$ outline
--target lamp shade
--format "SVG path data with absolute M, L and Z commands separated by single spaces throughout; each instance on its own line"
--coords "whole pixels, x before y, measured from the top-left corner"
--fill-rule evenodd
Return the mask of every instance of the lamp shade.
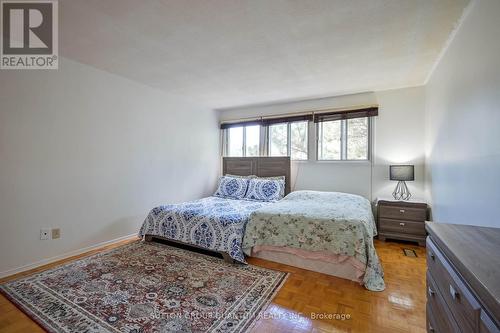
M 390 180 L 401 181 L 414 181 L 414 165 L 390 165 Z

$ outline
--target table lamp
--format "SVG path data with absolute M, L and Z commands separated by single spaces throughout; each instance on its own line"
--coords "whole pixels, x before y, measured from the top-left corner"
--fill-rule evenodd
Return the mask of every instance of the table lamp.
M 414 181 L 414 165 L 390 165 L 390 180 L 398 181 L 397 185 L 393 193 L 392 193 L 395 200 L 410 200 L 411 194 L 406 184 L 406 181 Z

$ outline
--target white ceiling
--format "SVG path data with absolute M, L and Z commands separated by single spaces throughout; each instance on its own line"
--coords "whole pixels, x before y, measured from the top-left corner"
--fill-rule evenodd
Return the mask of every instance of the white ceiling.
M 172 93 L 181 95 L 215 109 L 286 100 L 327 96 L 365 91 L 390 89 L 424 84 L 427 76 L 469 0 L 143 0 L 64 0 L 60 3 L 60 52 L 62 56 L 117 74 Z

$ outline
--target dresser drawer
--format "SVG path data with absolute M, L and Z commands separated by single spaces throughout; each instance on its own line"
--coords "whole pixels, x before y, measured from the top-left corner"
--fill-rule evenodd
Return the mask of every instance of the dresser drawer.
M 427 275 L 427 318 L 429 318 L 427 325 L 427 331 L 434 333 L 461 332 L 457 325 L 442 296 L 440 295 L 434 280 L 428 272 Z
M 436 333 L 436 327 L 437 329 L 436 320 L 433 314 L 434 313 L 429 304 L 430 303 L 427 303 L 426 308 L 426 323 L 427 329 L 425 330 L 429 333 Z
M 402 207 L 381 205 L 379 208 L 379 218 L 399 219 L 406 220 L 419 221 L 424 222 L 426 219 L 426 208 L 420 208 Z
M 441 252 L 437 250 L 435 245 L 431 240 L 427 240 L 427 262 L 430 275 L 435 278 L 435 282 L 437 289 L 444 299 L 459 326 L 466 332 L 477 332 L 479 325 L 479 319 L 481 311 L 481 307 L 477 301 L 460 279 Z
M 424 222 L 416 222 L 412 221 L 400 220 L 387 219 L 381 218 L 379 221 L 379 227 L 381 232 L 399 233 L 415 235 L 426 235 L 425 226 Z
M 499 333 L 500 329 L 494 324 L 491 318 L 487 315 L 485 311 L 481 311 L 479 327 L 479 333 Z

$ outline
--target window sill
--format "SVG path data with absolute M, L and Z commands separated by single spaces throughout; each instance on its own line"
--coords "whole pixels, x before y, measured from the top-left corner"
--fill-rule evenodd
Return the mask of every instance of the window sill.
M 372 161 L 368 160 L 319 160 L 315 159 L 301 160 L 295 160 L 291 159 L 291 163 L 302 164 L 312 163 L 325 164 L 341 164 L 345 165 L 349 164 L 358 165 L 370 165 Z M 284 156 L 250 156 L 253 157 L 286 157 Z M 223 158 L 226 157 L 236 157 L 241 158 L 244 156 L 222 156 Z
M 321 164 L 357 164 L 364 165 L 364 164 L 368 165 L 372 164 L 370 160 L 314 160 L 310 162 L 315 162 Z

